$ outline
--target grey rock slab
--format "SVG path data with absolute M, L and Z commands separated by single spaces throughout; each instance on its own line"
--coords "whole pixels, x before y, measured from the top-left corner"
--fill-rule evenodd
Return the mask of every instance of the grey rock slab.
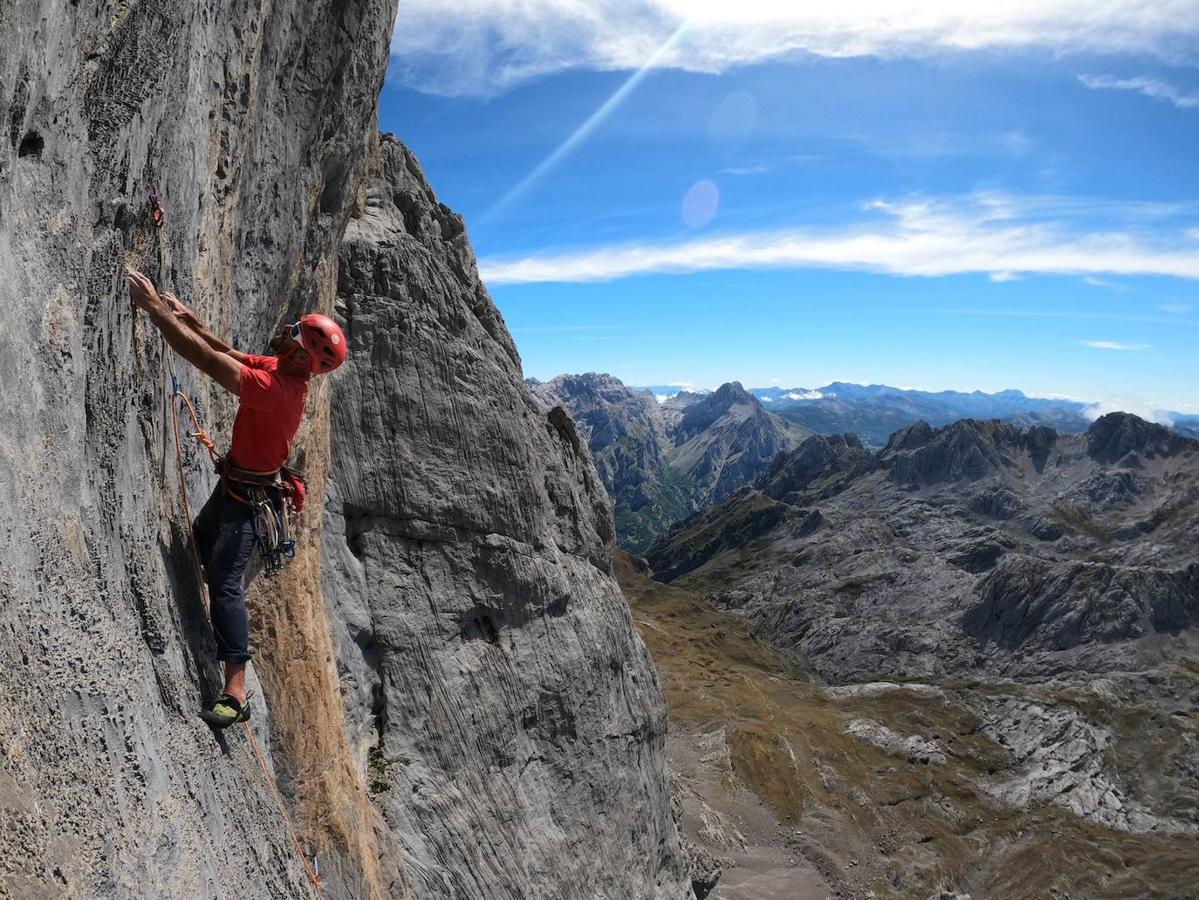
M 373 153 L 372 173 L 341 251 L 338 307 L 347 324 L 351 360 L 333 376 L 332 432 L 356 439 L 334 442 L 332 483 L 327 495 L 325 591 L 338 640 L 347 721 L 376 806 L 386 819 L 392 851 L 404 855 L 418 898 L 682 898 L 690 895 L 688 870 L 672 817 L 664 751 L 666 709 L 653 668 L 611 571 L 612 521 L 611 504 L 579 428 L 560 408 L 544 411 L 525 388 L 516 348 L 478 276 L 462 220 L 436 200 L 411 152 L 386 135 Z
M 846 722 L 846 732 L 861 741 L 910 762 L 925 764 L 944 764 L 947 758 L 941 747 L 935 742 L 916 735 L 903 735 L 881 723 L 865 719 L 855 718 Z
M 1111 771 L 1106 759 L 1113 736 L 1106 729 L 1089 722 L 1072 708 L 1037 703 L 1017 698 L 997 698 L 985 704 L 981 732 L 1009 750 L 1010 764 L 995 778 L 982 781 L 983 792 L 1007 805 L 1023 808 L 1042 802 L 1052 802 L 1085 819 L 1110 828 L 1132 832 L 1199 833 L 1199 824 L 1159 815 L 1128 795 L 1118 774 Z

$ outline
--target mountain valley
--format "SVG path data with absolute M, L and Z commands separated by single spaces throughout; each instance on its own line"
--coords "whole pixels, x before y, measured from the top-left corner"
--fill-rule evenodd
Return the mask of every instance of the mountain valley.
M 672 717 L 709 749 L 707 770 L 686 754 L 675 754 L 699 781 L 748 788 L 806 837 L 789 843 L 808 862 L 829 856 L 827 843 L 851 836 L 876 848 L 871 863 L 837 868 L 840 876 L 879 896 L 936 896 L 936 890 L 964 891 L 974 897 L 1184 897 L 1196 878 L 1194 847 L 1199 834 L 1199 443 L 1126 414 L 1109 414 L 1078 435 L 967 419 L 937 430 L 921 422 L 895 434 L 877 454 L 851 435 L 813 437 L 724 501 L 677 525 L 649 551 L 646 569 L 669 588 L 634 572 L 623 577 L 647 642 L 665 678 Z M 718 779 L 712 759 L 728 770 Z
M 633 552 L 642 552 L 673 522 L 722 499 L 766 470 L 778 453 L 796 447 L 811 432 L 770 413 L 738 383 L 727 383 L 709 394 L 681 394 L 660 405 L 649 392 L 632 390 L 611 376 L 591 373 L 583 375 L 564 375 L 547 382 L 525 381 L 531 392 L 547 410 L 559 404 L 567 409 L 585 437 L 598 470 L 612 497 L 619 545 Z

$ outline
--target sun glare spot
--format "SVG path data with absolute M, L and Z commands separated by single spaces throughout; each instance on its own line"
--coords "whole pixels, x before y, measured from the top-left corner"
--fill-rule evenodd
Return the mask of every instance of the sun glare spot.
M 715 217 L 719 204 L 719 190 L 715 184 L 707 180 L 701 180 L 690 187 L 683 198 L 681 211 L 684 223 L 690 228 L 699 228 L 709 223 Z

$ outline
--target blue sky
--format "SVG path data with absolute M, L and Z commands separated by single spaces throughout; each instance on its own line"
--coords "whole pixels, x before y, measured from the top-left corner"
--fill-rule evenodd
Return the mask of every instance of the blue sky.
M 485 281 L 517 342 L 528 376 L 545 379 L 562 372 L 607 371 L 633 384 L 820 386 L 834 380 L 960 390 L 1018 388 L 1037 395 L 1064 395 L 1145 414 L 1157 409 L 1199 409 L 1199 2 L 1028 3 L 920 5 L 919 16 L 869 0 L 844 0 L 837 13 L 778 13 L 789 5 L 623 0 L 598 5 L 569 0 L 477 0 L 462 7 L 435 0 L 402 4 L 379 123 L 413 148 L 441 200 L 464 215 Z

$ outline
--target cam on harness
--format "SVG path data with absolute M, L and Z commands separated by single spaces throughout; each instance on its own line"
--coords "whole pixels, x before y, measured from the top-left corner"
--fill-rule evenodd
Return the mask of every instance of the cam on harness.
M 256 546 L 264 563 L 263 576 L 272 577 L 280 571 L 284 562 L 293 559 L 295 554 L 295 542 L 292 536 L 292 517 L 302 511 L 306 497 L 306 486 L 302 473 L 285 466 L 272 472 L 257 472 L 238 468 L 223 457 L 216 460 L 215 467 L 220 476 L 222 487 L 227 497 L 250 507 L 254 511 L 253 522 Z

